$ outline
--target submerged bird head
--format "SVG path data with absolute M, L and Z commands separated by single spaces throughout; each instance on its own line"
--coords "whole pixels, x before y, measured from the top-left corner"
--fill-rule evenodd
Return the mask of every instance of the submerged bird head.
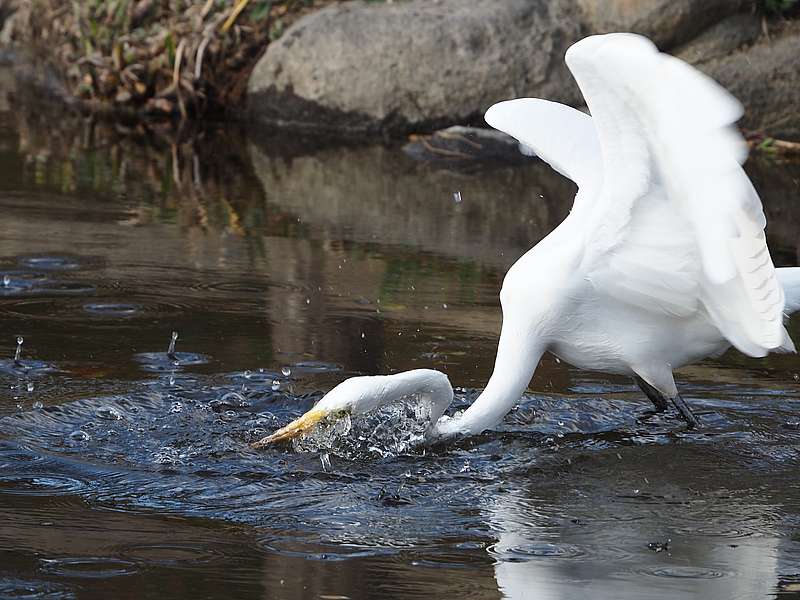
M 368 379 L 362 377 L 348 379 L 331 390 L 310 410 L 297 419 L 266 437 L 253 444 L 253 448 L 261 448 L 271 444 L 290 440 L 310 432 L 323 420 L 331 418 L 335 419 L 350 415 L 361 414 L 373 409 L 374 400 L 363 393 L 365 388 L 362 380 Z
M 438 371 L 427 369 L 418 369 L 393 375 L 353 377 L 339 384 L 324 396 L 313 408 L 297 419 L 270 435 L 254 443 L 252 448 L 263 448 L 272 444 L 294 439 L 311 431 L 324 420 L 336 420 L 347 415 L 354 416 L 365 414 L 392 402 L 402 401 L 412 397 L 417 397 L 430 402 L 431 407 L 429 431 L 433 431 L 434 427 L 453 397 L 452 387 L 447 376 Z

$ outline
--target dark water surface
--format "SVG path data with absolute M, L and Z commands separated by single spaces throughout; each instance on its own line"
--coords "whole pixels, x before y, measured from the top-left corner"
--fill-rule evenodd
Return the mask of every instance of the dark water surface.
M 497 430 L 460 444 L 397 455 L 386 440 L 382 447 L 297 453 L 285 448 L 253 453 L 247 443 L 304 412 L 325 391 L 349 375 L 387 373 L 421 366 L 445 370 L 458 388 L 454 409 L 466 407 L 489 376 L 500 322 L 497 294 L 506 267 L 564 218 L 573 187 L 541 165 L 452 171 L 413 162 L 397 150 L 380 147 L 302 149 L 224 124 L 183 138 L 152 132 L 123 131 L 45 110 L 17 95 L 0 103 L 0 598 L 577 598 L 790 598 L 800 587 L 800 362 L 795 355 L 753 361 L 735 353 L 680 371 L 679 384 L 707 427 L 690 434 L 673 415 L 653 416 L 647 399 L 626 379 L 581 372 L 546 356 L 527 395 Z M 768 212 L 770 242 L 778 264 L 796 264 L 800 247 L 800 167 L 754 161 L 749 167 Z M 177 365 L 165 355 L 172 331 L 177 331 Z M 18 336 L 24 337 L 19 364 L 13 361 Z M 800 342 L 800 321 L 790 328 Z

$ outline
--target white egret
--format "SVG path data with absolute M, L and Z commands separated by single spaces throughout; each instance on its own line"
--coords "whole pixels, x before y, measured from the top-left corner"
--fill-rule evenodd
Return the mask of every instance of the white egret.
M 564 105 L 540 99 L 517 99 L 493 105 L 484 116 L 490 125 L 509 134 L 580 187 L 570 214 L 557 228 L 524 255 L 509 269 L 500 291 L 503 319 L 494 370 L 484 390 L 472 405 L 457 418 L 440 417 L 453 396 L 447 376 L 435 370 L 416 370 L 389 376 L 353 377 L 333 389 L 307 414 L 255 445 L 259 446 L 300 435 L 325 417 L 366 412 L 383 404 L 417 394 L 431 398 L 434 408 L 428 439 L 476 434 L 498 423 L 522 396 L 543 353 L 548 351 L 578 368 L 632 376 L 660 411 L 672 402 L 690 427 L 698 422 L 676 388 L 672 370 L 734 347 L 749 356 L 762 357 L 771 352 L 794 352 L 794 346 L 783 324 L 785 315 L 800 309 L 800 268 L 774 269 L 764 235 L 765 219 L 760 199 L 741 166 L 747 149 L 733 124 L 743 113 L 740 104 L 715 82 L 677 58 L 659 52 L 648 39 L 632 34 L 610 34 L 587 37 L 569 48 L 565 59 L 585 98 L 591 116 Z

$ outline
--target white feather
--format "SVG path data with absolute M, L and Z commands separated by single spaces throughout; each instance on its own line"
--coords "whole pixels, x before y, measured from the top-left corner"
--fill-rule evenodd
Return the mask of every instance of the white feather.
M 625 33 L 588 37 L 569 48 L 566 60 L 584 94 L 598 131 L 603 165 L 602 185 L 593 191 L 593 210 L 587 224 L 587 271 L 602 270 L 609 257 L 638 251 L 634 236 L 639 222 L 649 220 L 648 210 L 671 214 L 653 234 L 662 238 L 678 237 L 684 240 L 681 257 L 693 256 L 702 268 L 679 271 L 681 278 L 694 278 L 695 297 L 727 339 L 744 352 L 758 357 L 781 346 L 786 336 L 782 322 L 784 303 L 782 288 L 776 279 L 763 232 L 765 221 L 760 200 L 741 167 L 747 148 L 732 125 L 743 112 L 738 102 L 713 81 L 676 58 L 660 53 L 647 39 Z M 652 276 L 675 278 L 674 261 L 654 258 Z M 665 299 L 655 277 L 651 278 L 654 307 Z
M 565 105 L 541 99 L 524 98 L 497 103 L 488 109 L 485 115 L 486 122 L 493 127 L 514 137 L 527 149 L 546 162 L 556 171 L 572 180 L 581 188 L 597 186 L 602 174 L 599 140 L 590 116 Z
M 774 269 L 764 235 L 765 219 L 759 197 L 741 167 L 747 150 L 733 124 L 743 112 L 738 102 L 712 80 L 681 61 L 659 52 L 645 37 L 628 34 L 611 34 L 583 39 L 567 50 L 566 59 L 593 116 L 541 99 L 519 99 L 499 103 L 487 111 L 486 122 L 512 136 L 579 186 L 573 210 L 564 222 L 514 264 L 506 276 L 500 296 L 504 320 L 493 374 L 481 396 L 458 418 L 440 420 L 431 433 L 441 437 L 479 432 L 497 423 L 523 393 L 542 354 L 548 350 L 581 368 L 636 375 L 681 407 L 672 369 L 722 352 L 731 345 L 752 356 L 795 349 L 783 324 L 784 312 L 800 311 L 800 268 Z M 357 378 L 336 388 L 318 405 L 328 410 L 370 408 L 417 389 L 435 395 L 437 408 L 450 392 L 446 377 L 429 371 L 414 371 L 385 378 Z M 690 410 L 682 408 L 683 417 L 693 423 Z

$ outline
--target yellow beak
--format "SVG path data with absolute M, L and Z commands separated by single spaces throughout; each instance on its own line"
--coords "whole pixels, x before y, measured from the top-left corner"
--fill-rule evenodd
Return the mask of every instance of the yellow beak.
M 309 411 L 294 421 L 282 428 L 252 444 L 251 447 L 255 449 L 260 449 L 275 443 L 293 439 L 310 430 L 326 416 L 329 412 L 315 408 Z

